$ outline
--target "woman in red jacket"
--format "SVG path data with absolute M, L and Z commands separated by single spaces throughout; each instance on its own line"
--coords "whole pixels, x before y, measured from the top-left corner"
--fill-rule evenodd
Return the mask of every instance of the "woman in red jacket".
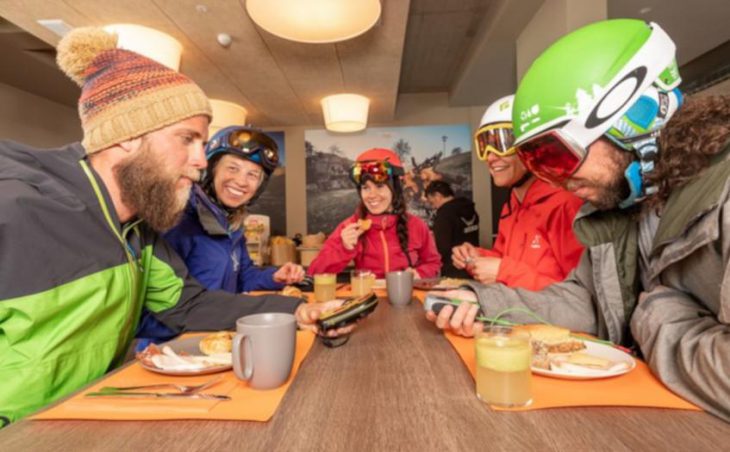
M 513 95 L 498 100 L 488 107 L 482 119 L 482 125 L 475 135 L 475 149 L 479 158 L 486 161 L 495 185 L 512 189 L 509 199 L 503 207 L 498 227 L 498 234 L 492 250 L 477 248 L 468 243 L 453 248 L 452 261 L 456 268 L 466 268 L 474 279 L 485 284 L 499 282 L 511 287 L 539 290 L 555 282 L 562 281 L 577 264 L 584 248 L 577 240 L 572 230 L 572 221 L 583 202 L 568 192 L 538 179 L 529 173 L 518 157 L 514 148 L 511 119 Z
M 351 169 L 350 176 L 356 185 L 361 201 L 354 214 L 343 221 L 329 236 L 320 252 L 308 268 L 308 274 L 341 272 L 352 259 L 356 269 L 372 270 L 380 279 L 389 271 L 407 270 L 413 272 L 416 278 L 437 277 L 441 266 L 441 259 L 428 226 L 419 218 L 407 213 L 401 179 L 404 174 L 403 166 L 397 154 L 390 150 L 377 148 L 360 153 Z

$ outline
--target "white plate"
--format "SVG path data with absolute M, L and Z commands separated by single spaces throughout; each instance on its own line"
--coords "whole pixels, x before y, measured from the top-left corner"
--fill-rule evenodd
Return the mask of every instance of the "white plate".
M 581 380 L 607 378 L 625 374 L 633 370 L 636 366 L 636 362 L 633 357 L 623 351 L 608 345 L 593 342 L 585 341 L 586 348 L 583 352 L 619 363 L 624 363 L 627 365 L 617 369 L 602 370 L 579 367 L 580 372 L 572 371 L 568 369 L 552 370 L 548 370 L 536 367 L 532 367 L 533 373 L 545 376 L 564 379 Z
M 170 370 L 148 365 L 138 360 L 140 366 L 149 371 L 161 374 L 177 376 L 190 376 L 211 374 L 229 370 L 232 368 L 232 365 L 219 365 L 207 367 L 201 369 L 187 370 Z M 160 349 L 164 346 L 169 346 L 174 352 L 179 354 L 183 352 L 189 355 L 203 355 L 199 348 L 199 343 L 206 335 L 199 336 L 177 339 L 158 345 Z

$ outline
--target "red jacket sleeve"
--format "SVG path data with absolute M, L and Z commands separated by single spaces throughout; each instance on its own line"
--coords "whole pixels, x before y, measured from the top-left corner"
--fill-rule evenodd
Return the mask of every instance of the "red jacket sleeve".
M 571 196 L 571 198 L 560 204 L 553 212 L 546 228 L 548 242 L 554 256 L 558 263 L 559 268 L 555 268 L 552 262 L 543 260 L 534 267 L 510 257 L 503 257 L 497 276 L 497 281 L 511 287 L 519 287 L 531 290 L 540 290 L 552 284 L 563 280 L 568 274 L 577 265 L 583 251 L 583 246 L 576 238 L 572 228 L 573 220 L 582 203 L 579 199 Z
M 421 278 L 432 278 L 438 276 L 442 265 L 441 257 L 436 246 L 435 240 L 427 225 L 421 220 L 416 218 L 417 222 L 418 233 L 423 237 L 423 245 L 417 250 L 418 256 L 418 261 L 415 268 Z
M 346 219 L 338 225 L 336 229 L 330 234 L 317 256 L 311 263 L 307 271 L 309 275 L 321 273 L 338 273 L 344 270 L 349 262 L 354 259 L 357 253 L 357 247 L 350 251 L 345 248 L 342 242 L 341 235 L 342 229 L 348 225 L 357 221 L 357 218 L 353 216 Z

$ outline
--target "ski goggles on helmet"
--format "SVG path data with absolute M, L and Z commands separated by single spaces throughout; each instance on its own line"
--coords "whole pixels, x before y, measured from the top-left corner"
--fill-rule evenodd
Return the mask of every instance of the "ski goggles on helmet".
M 553 129 L 542 133 L 517 146 L 517 151 L 522 161 L 529 170 L 539 178 L 558 186 L 577 171 L 587 154 L 587 150 L 566 134 L 562 133 L 560 129 Z
M 267 174 L 271 174 L 276 168 L 279 162 L 279 158 L 278 147 L 275 141 L 264 133 L 249 129 L 235 128 L 219 136 L 215 135 L 206 148 L 206 157 L 208 160 L 215 155 L 221 153 L 229 153 L 240 156 L 255 163 L 261 165 Z
M 476 133 L 474 137 L 474 143 L 477 156 L 480 160 L 486 160 L 490 152 L 500 157 L 504 157 L 513 155 L 517 152 L 514 146 L 514 136 L 511 123 L 493 123 L 481 127 Z
M 366 178 L 378 184 L 384 183 L 394 176 L 402 175 L 402 169 L 391 164 L 387 161 L 360 161 L 362 162 L 357 162 L 351 167 L 350 174 L 350 178 L 356 185 L 360 185 L 363 181 Z

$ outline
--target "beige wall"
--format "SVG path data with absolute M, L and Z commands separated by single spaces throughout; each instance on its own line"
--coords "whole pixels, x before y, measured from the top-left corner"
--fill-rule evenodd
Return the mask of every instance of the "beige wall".
M 552 43 L 563 35 L 584 25 L 607 18 L 607 0 L 546 0 L 519 36 L 516 43 L 517 49 L 517 77 L 519 81 L 534 59 Z
M 410 126 L 467 123 L 471 125 L 472 130 L 477 127 L 485 107 L 449 107 L 447 93 L 433 93 L 431 94 L 415 94 L 401 95 L 398 100 L 398 106 L 394 121 L 387 123 L 369 124 L 370 127 Z M 268 130 L 283 130 L 285 134 L 286 157 L 287 235 L 291 236 L 296 233 L 307 234 L 307 207 L 305 174 L 304 135 L 306 129 L 322 129 L 321 123 L 310 126 L 272 128 Z M 482 227 L 480 233 L 486 246 L 491 245 L 491 197 L 489 176 L 485 166 L 472 152 L 472 174 L 474 198 Z
M 80 123 L 76 109 L 50 101 L 46 99 L 18 89 L 6 84 L 0 83 L 0 139 L 9 139 L 40 147 L 55 147 L 80 140 L 82 136 Z

